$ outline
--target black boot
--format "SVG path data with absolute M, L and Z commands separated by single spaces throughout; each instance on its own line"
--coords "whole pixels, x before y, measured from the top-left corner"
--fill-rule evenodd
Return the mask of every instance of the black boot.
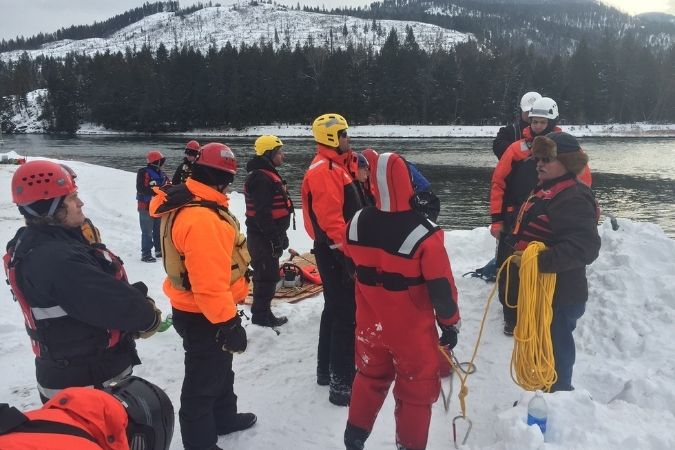
M 282 325 L 288 322 L 287 317 L 283 316 L 276 317 L 271 311 L 263 313 L 252 313 L 252 322 L 253 324 L 265 327 L 277 327 Z
M 345 430 L 344 437 L 344 443 L 346 447 L 346 450 L 363 450 L 364 448 L 365 442 L 369 436 L 370 432 L 363 429 L 359 427 L 353 425 L 348 422 Z
M 255 414 L 251 413 L 237 413 L 233 418 L 217 428 L 217 434 L 220 436 L 247 429 L 253 426 L 257 422 L 257 418 Z
M 506 319 L 504 323 L 504 327 L 503 331 L 505 335 L 509 336 L 513 336 L 516 323 L 513 321 L 507 320 Z

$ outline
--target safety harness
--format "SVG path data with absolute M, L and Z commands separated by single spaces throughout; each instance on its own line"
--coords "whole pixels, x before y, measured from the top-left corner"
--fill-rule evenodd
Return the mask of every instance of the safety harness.
M 6 276 L 6 280 L 13 297 L 19 304 L 23 314 L 27 333 L 31 341 L 32 350 L 36 357 L 44 357 L 48 355 L 47 343 L 42 329 L 49 325 L 44 321 L 48 320 L 68 317 L 68 313 L 59 305 L 43 308 L 31 306 L 28 300 L 19 286 L 16 269 L 21 261 L 21 257 L 16 257 L 16 251 L 22 242 L 20 236 L 14 244 L 9 246 L 6 253 L 3 257 L 3 264 Z M 119 280 L 127 280 L 122 260 L 109 250 L 102 244 L 95 244 L 91 246 L 115 269 L 114 277 Z M 114 347 L 120 340 L 122 332 L 119 330 L 109 329 L 106 348 Z M 60 359 L 57 362 L 67 365 L 68 361 Z
M 287 216 L 292 213 L 294 214 L 294 207 L 286 188 L 286 183 L 279 175 L 272 171 L 264 169 L 257 169 L 271 179 L 275 185 L 276 189 L 272 197 L 272 203 L 271 214 L 273 219 L 279 219 Z M 246 217 L 256 217 L 256 210 L 247 188 L 245 184 L 244 190 L 246 205 Z
M 176 186 L 169 186 L 164 189 L 167 196 L 165 203 L 156 211 L 161 214 L 161 244 L 164 268 L 173 287 L 179 290 L 186 291 L 191 289 L 188 272 L 184 262 L 185 258 L 184 253 L 179 252 L 173 241 L 172 234 L 173 225 L 177 216 L 184 208 L 195 207 L 205 207 L 215 212 L 220 219 L 225 221 L 235 230 L 235 240 L 232 255 L 231 274 L 230 285 L 243 277 L 249 278 L 250 274 L 248 267 L 251 259 L 247 246 L 245 235 L 240 232 L 240 226 L 236 217 L 225 207 L 214 202 L 195 198 L 184 184 Z

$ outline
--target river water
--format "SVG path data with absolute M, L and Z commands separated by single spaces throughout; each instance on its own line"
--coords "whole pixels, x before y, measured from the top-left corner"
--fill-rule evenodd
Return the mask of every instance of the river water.
M 590 157 L 593 176 L 593 188 L 604 212 L 620 218 L 658 223 L 670 237 L 675 238 L 675 138 L 587 138 L 582 140 L 582 145 Z M 496 160 L 491 150 L 491 139 L 482 138 L 430 139 L 408 138 L 388 138 L 384 139 L 351 137 L 352 147 L 357 150 L 371 147 L 379 151 L 397 151 L 418 166 L 431 183 L 442 204 L 439 224 L 446 229 L 469 229 L 489 225 L 488 203 L 490 179 Z M 145 163 L 145 153 L 150 149 L 160 149 L 167 158 L 166 171 L 170 178 L 181 160 L 186 137 L 84 136 L 75 138 L 44 135 L 4 135 L 4 145 L 0 147 L 0 152 L 15 151 L 23 155 L 52 157 L 67 160 L 77 160 L 134 172 Z M 296 205 L 300 204 L 299 193 L 303 175 L 313 156 L 315 146 L 310 139 L 283 138 L 287 162 L 281 169 L 282 176 L 287 179 Z M 215 137 L 198 139 L 202 144 L 211 141 L 228 143 L 238 157 L 242 169 L 252 152 L 253 138 Z M 244 176 L 243 169 L 235 180 L 234 189 L 240 191 Z

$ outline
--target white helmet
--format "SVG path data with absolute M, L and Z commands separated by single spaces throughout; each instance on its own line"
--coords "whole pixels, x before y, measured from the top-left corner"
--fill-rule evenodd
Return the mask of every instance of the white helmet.
M 552 120 L 557 119 L 559 115 L 558 111 L 558 107 L 555 101 L 548 97 L 542 97 L 533 104 L 531 109 L 529 113 L 529 118 L 535 117 L 539 117 L 546 118 Z
M 538 100 L 542 98 L 542 97 L 539 93 L 532 91 L 525 93 L 522 97 L 520 101 L 520 107 L 523 112 L 529 112 L 532 108 L 533 104 Z

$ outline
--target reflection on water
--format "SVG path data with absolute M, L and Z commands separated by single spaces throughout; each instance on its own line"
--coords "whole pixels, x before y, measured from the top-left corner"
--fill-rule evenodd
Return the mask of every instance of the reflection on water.
M 615 216 L 633 220 L 654 222 L 660 225 L 670 237 L 675 237 L 675 139 L 595 138 L 581 141 L 591 160 L 595 193 L 604 211 Z M 351 143 L 354 149 L 374 148 L 379 151 L 397 151 L 416 164 L 431 182 L 442 203 L 439 224 L 448 229 L 467 229 L 489 225 L 488 202 L 490 180 L 496 161 L 491 149 L 491 139 L 360 139 L 352 137 Z M 167 156 L 167 172 L 171 175 L 182 158 L 183 147 L 188 138 L 164 137 L 135 137 L 117 136 L 68 138 L 38 135 L 5 136 L 5 144 L 0 150 L 4 152 L 12 150 L 31 156 L 46 156 L 69 160 L 79 160 L 134 172 L 145 163 L 145 154 L 149 149 L 158 148 Z M 314 144 L 308 139 L 283 138 L 287 161 L 280 172 L 288 181 L 296 204 L 300 205 L 300 186 L 304 172 L 313 156 Z M 252 145 L 254 138 L 202 138 L 202 144 L 214 140 L 229 144 L 239 158 L 240 167 L 244 168 L 247 158 L 253 154 Z M 242 169 L 234 184 L 234 189 L 240 191 L 245 176 Z

